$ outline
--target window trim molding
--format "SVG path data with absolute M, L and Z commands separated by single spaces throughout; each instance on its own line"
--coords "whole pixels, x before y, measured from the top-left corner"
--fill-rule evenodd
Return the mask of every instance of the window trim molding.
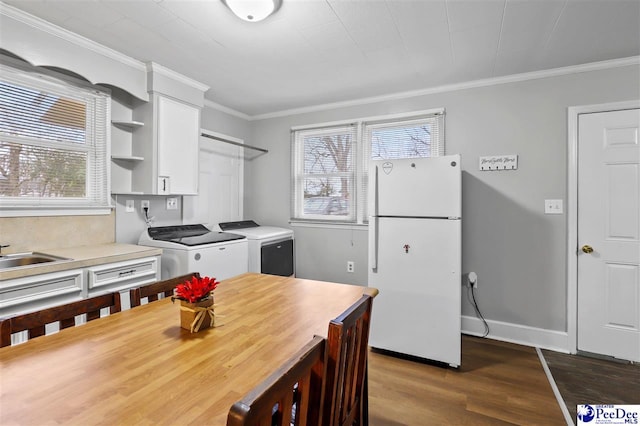
M 447 110 L 443 107 L 424 110 L 371 116 L 345 120 L 341 120 L 303 125 L 294 126 L 290 127 L 290 153 L 291 175 L 290 179 L 291 191 L 289 223 L 293 226 L 349 229 L 351 227 L 368 227 L 368 219 L 366 212 L 367 195 L 359 181 L 364 173 L 368 173 L 368 156 L 371 148 L 366 146 L 362 140 L 364 127 L 368 125 L 394 121 L 407 121 L 413 119 L 420 119 L 430 115 L 445 115 Z M 355 183 L 355 209 L 352 220 L 340 220 L 337 215 L 335 220 L 304 218 L 295 217 L 294 193 L 297 169 L 297 151 L 295 146 L 296 138 L 296 132 L 302 132 L 310 130 L 323 130 L 331 128 L 347 127 L 348 126 L 355 126 L 356 131 L 355 156 L 354 164 L 356 164 Z M 443 155 L 446 155 L 446 143 L 443 135 Z M 442 121 L 442 130 L 444 135 L 446 123 Z M 357 167 L 362 168 L 362 172 L 357 172 Z
M 310 124 L 304 125 L 294 126 L 290 128 L 290 132 L 305 130 L 322 129 L 328 127 L 336 127 L 348 125 L 358 125 L 380 121 L 385 121 L 399 119 L 408 119 L 413 117 L 418 118 L 425 115 L 445 114 L 445 107 L 431 109 L 408 112 L 371 116 L 352 119 Z
M 13 58 L 0 54 L 0 70 L 17 75 L 19 80 L 41 80 L 55 88 L 62 90 L 75 89 L 85 92 L 99 92 L 107 96 L 104 121 L 105 125 L 104 132 L 105 163 L 103 167 L 105 171 L 105 192 L 104 204 L 93 204 L 88 197 L 83 198 L 84 202 L 77 199 L 64 199 L 42 203 L 31 198 L 22 200 L 12 198 L 5 200 L 0 197 L 0 217 L 71 216 L 96 215 L 110 215 L 114 207 L 111 191 L 111 90 L 105 87 L 97 86 L 76 77 L 59 72 L 35 66 Z M 91 155 L 87 155 L 88 171 L 94 159 Z M 37 139 L 31 142 L 31 145 L 47 146 Z M 88 172 L 86 185 L 91 185 L 90 180 L 92 176 Z M 86 149 L 86 153 L 91 153 L 91 149 Z M 19 143 L 25 139 L 17 139 Z M 10 141 L 14 137 L 8 137 Z

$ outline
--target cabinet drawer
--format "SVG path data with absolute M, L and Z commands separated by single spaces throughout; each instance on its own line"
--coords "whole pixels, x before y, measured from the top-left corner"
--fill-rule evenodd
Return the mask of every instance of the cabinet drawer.
M 0 316 L 9 316 L 21 312 L 36 310 L 45 307 L 80 299 L 83 294 L 83 269 L 72 270 L 14 279 L 5 281 L 0 286 Z
M 87 279 L 89 296 L 98 292 L 113 291 L 117 291 L 142 285 L 154 282 L 159 279 L 159 257 L 151 257 L 122 262 L 87 268 Z

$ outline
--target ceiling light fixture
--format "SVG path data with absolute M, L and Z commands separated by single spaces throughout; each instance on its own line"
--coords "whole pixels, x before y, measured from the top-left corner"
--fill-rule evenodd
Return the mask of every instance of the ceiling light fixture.
M 283 0 L 221 0 L 235 15 L 244 20 L 250 22 L 257 22 L 263 20 L 278 10 Z

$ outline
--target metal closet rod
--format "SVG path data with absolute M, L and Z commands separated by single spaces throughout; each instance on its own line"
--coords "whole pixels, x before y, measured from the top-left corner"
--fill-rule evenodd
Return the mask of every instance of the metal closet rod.
M 258 151 L 262 153 L 268 153 L 268 150 L 261 148 L 245 144 L 232 141 L 213 136 L 205 133 L 201 133 L 201 137 L 202 136 L 218 141 L 225 143 L 231 144 L 237 146 L 254 150 Z

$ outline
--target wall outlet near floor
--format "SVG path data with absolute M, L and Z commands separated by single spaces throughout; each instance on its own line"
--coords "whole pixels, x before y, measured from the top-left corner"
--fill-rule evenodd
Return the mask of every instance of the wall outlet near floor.
M 175 197 L 168 197 L 166 200 L 166 209 L 169 210 L 177 210 L 178 208 L 178 199 Z
M 468 282 L 470 287 L 478 289 L 478 277 L 476 273 L 474 272 L 469 272 L 468 277 L 467 275 Z
M 126 200 L 126 210 L 124 210 L 128 213 L 134 212 L 135 211 L 134 200 Z
M 352 273 L 354 272 L 354 262 L 352 261 L 348 261 L 347 264 L 347 272 Z

